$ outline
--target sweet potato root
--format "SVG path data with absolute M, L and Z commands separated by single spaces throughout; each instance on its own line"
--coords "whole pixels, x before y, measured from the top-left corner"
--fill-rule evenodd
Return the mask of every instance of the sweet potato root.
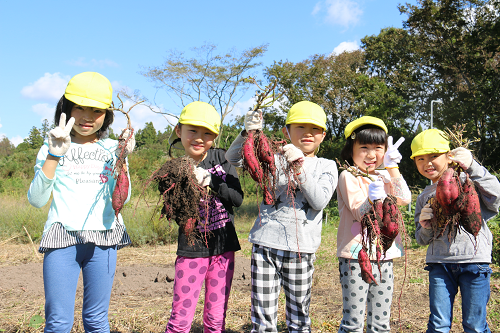
M 371 263 L 368 255 L 365 249 L 363 248 L 359 251 L 358 256 L 358 262 L 360 266 L 362 279 L 368 284 L 373 283 L 377 284 L 376 280 L 375 282 L 375 277 L 373 276 Z
M 476 237 L 478 234 L 482 226 L 482 221 L 479 198 L 472 181 L 466 173 L 466 180 L 462 187 L 462 191 L 461 196 L 464 198 L 459 198 L 463 203 L 460 208 L 461 217 L 460 222 L 461 226 L 468 232 Z
M 114 190 L 112 196 L 112 206 L 115 211 L 115 216 L 117 217 L 123 207 L 128 195 L 129 185 L 127 170 L 123 167 L 121 167 L 117 178 Z
M 384 214 L 383 216 L 382 225 L 380 229 L 381 235 L 381 242 L 384 253 L 391 247 L 395 239 L 399 233 L 400 224 L 402 220 L 401 214 L 396 204 L 395 197 L 389 196 L 384 199 L 383 205 L 383 210 Z
M 436 199 L 443 208 L 446 215 L 453 212 L 453 206 L 458 197 L 460 193 L 458 174 L 456 172 L 454 168 L 448 168 L 439 179 L 436 190 Z
M 255 144 L 254 135 L 255 131 L 252 130 L 247 132 L 248 136 L 243 146 L 243 156 L 246 168 L 252 178 L 253 179 L 260 184 L 262 183 L 263 179 L 263 171 L 257 158 L 255 154 L 254 146 Z

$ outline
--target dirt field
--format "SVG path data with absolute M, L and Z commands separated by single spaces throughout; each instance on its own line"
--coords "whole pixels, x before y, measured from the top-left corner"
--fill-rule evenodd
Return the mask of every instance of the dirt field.
M 174 272 L 175 245 L 158 247 L 128 248 L 120 249 L 110 308 L 110 321 L 113 332 L 163 332 L 168 319 L 171 302 Z M 43 325 L 35 328 L 29 326 L 30 319 L 37 315 L 43 316 L 44 299 L 42 273 L 42 256 L 35 254 L 31 245 L 16 245 L 7 243 L 0 246 L 0 332 L 43 332 Z M 423 269 L 425 254 L 424 250 L 408 250 L 405 286 L 400 300 L 402 281 L 404 275 L 404 258 L 395 263 L 396 271 L 395 291 L 392 306 L 392 331 L 413 332 L 425 332 L 428 315 L 427 276 Z M 332 257 L 331 252 L 319 249 L 315 272 L 311 310 L 314 332 L 336 332 L 342 315 L 341 291 L 338 282 L 337 258 Z M 243 249 L 237 256 L 236 269 L 230 300 L 227 322 L 227 332 L 249 332 L 250 324 L 250 263 L 248 255 L 250 246 L 247 242 L 241 241 Z M 491 332 L 500 332 L 500 268 L 493 267 L 495 272 L 491 285 L 492 294 L 488 309 Z M 74 332 L 83 332 L 81 318 L 82 287 L 81 280 L 77 293 Z M 203 297 L 200 297 L 198 309 L 193 325 L 192 332 L 203 332 L 201 316 Z M 455 306 L 453 332 L 462 332 L 461 325 L 460 297 Z M 279 332 L 287 332 L 284 318 L 284 298 L 281 294 L 280 304 L 279 323 Z

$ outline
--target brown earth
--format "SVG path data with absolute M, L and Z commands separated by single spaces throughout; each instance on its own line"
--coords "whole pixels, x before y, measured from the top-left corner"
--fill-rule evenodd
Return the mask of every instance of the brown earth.
M 110 322 L 113 332 L 162 332 L 168 320 L 172 294 L 174 271 L 175 245 L 158 247 L 127 248 L 120 250 L 110 306 Z M 42 256 L 35 253 L 31 245 L 0 244 L 0 332 L 43 332 L 43 326 L 29 327 L 29 320 L 38 315 L 43 316 L 44 298 L 42 272 Z M 425 332 L 428 315 L 427 274 L 423 269 L 425 253 L 421 250 L 408 250 L 406 270 L 405 274 L 404 258 L 395 263 L 396 271 L 395 291 L 392 306 L 392 331 L 413 332 Z M 318 251 L 312 293 L 311 314 L 314 332 L 336 332 L 342 316 L 341 290 L 338 281 L 338 267 L 336 258 L 332 258 L 331 252 Z M 250 259 L 242 254 L 249 254 L 249 244 L 242 242 L 243 251 L 239 252 L 236 259 L 236 269 L 229 303 L 226 328 L 228 332 L 249 332 L 250 324 Z M 494 332 L 500 332 L 500 268 L 494 267 L 495 272 L 491 285 L 492 296 L 488 307 L 490 328 Z M 72 332 L 83 332 L 81 320 L 82 284 L 80 280 L 76 298 L 75 324 Z M 191 332 L 203 333 L 202 320 L 203 297 L 201 297 Z M 461 323 L 460 297 L 455 301 L 454 324 L 451 332 L 462 332 Z M 279 303 L 279 332 L 286 332 L 284 309 L 285 300 L 282 292 Z M 402 280 L 405 276 L 406 281 L 401 295 Z

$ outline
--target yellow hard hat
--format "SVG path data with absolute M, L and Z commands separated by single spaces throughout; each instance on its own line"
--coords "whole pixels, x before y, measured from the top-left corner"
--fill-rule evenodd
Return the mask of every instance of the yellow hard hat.
M 326 130 L 326 115 L 324 111 L 320 106 L 315 103 L 307 101 L 302 101 L 293 105 L 289 110 L 286 119 L 286 125 L 294 123 L 308 123 L 316 125 Z
M 112 100 L 112 96 L 113 90 L 110 82 L 107 78 L 100 74 L 95 72 L 84 72 L 74 76 L 69 82 L 66 88 L 64 96 L 69 100 L 79 105 L 84 106 L 106 109 L 110 107 Z
M 219 114 L 215 108 L 211 105 L 205 102 L 195 101 L 185 106 L 182 110 L 179 119 L 179 123 L 187 125 L 200 126 L 204 127 L 208 129 L 212 132 L 218 135 L 221 122 L 221 118 Z M 169 138 L 169 144 L 171 145 L 178 137 L 174 130 L 171 134 Z M 177 143 L 171 147 L 177 149 L 184 149 L 181 143 Z
M 385 131 L 387 134 L 388 130 L 384 122 L 380 119 L 375 117 L 369 116 L 363 116 L 351 122 L 346 126 L 344 134 L 346 139 L 358 128 L 365 125 L 373 125 L 379 127 Z
M 412 141 L 411 146 L 412 154 L 410 157 L 412 160 L 415 156 L 419 156 L 434 153 L 444 153 L 450 151 L 449 141 L 448 141 L 447 136 L 443 131 L 436 129 L 428 129 L 418 134 Z

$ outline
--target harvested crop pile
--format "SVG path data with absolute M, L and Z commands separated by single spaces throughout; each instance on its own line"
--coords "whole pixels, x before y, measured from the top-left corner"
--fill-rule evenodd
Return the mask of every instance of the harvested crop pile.
M 461 228 L 476 237 L 480 230 L 482 225 L 482 221 L 479 198 L 474 185 L 468 174 L 464 173 L 466 177 L 465 181 L 462 183 L 459 176 L 462 169 L 455 165 L 448 168 L 443 174 L 439 180 L 436 189 L 436 197 L 430 201 L 434 214 L 431 220 L 431 224 L 436 238 L 442 236 L 446 230 L 449 230 L 448 236 L 450 241 L 454 239 L 461 226 Z
M 363 280 L 368 283 L 376 283 L 371 271 L 370 256 L 375 248 L 377 261 L 380 267 L 380 260 L 391 246 L 398 235 L 400 230 L 404 230 L 404 221 L 397 205 L 396 197 L 389 195 L 383 200 L 375 200 L 369 212 L 364 215 L 361 220 L 362 234 L 362 249 L 358 255 L 358 260 L 361 268 Z
M 188 157 L 179 157 L 181 158 L 172 159 L 168 161 L 158 170 L 154 174 L 152 178 L 158 182 L 158 188 L 162 196 L 163 204 L 161 212 L 161 217 L 169 220 L 174 220 L 180 227 L 182 231 L 190 241 L 194 241 L 194 235 L 193 231 L 197 222 L 200 218 L 199 211 L 200 200 L 204 192 L 202 188 L 198 185 L 195 177 L 193 171 L 196 164 L 194 160 Z

